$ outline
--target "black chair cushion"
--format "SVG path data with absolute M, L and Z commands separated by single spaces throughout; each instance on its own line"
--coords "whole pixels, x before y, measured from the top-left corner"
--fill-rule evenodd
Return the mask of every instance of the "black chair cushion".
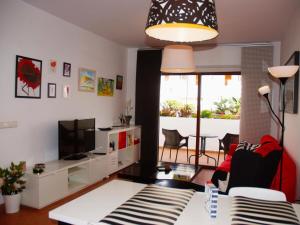
M 243 186 L 254 187 L 269 188 L 275 175 L 279 163 L 281 152 L 279 151 L 274 151 L 270 152 L 267 156 L 263 157 L 259 154 L 254 152 L 248 151 L 238 151 L 233 155 L 231 164 L 230 175 L 227 191 L 228 192 L 231 187 L 239 187 Z

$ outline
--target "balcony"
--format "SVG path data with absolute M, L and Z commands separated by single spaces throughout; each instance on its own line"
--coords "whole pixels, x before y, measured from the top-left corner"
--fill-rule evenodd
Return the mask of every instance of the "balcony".
M 207 134 L 217 136 L 216 138 L 206 138 L 206 153 L 213 157 L 217 159 L 218 148 L 219 150 L 219 144 L 218 139 L 223 138 L 226 133 L 239 133 L 239 129 L 240 119 L 224 119 L 204 118 L 200 118 L 200 134 Z M 196 118 L 178 117 L 169 117 L 161 116 L 160 119 L 159 144 L 160 148 L 159 157 L 161 156 L 161 151 L 164 141 L 164 136 L 162 133 L 162 128 L 169 129 L 177 129 L 181 135 L 186 136 L 195 135 L 196 131 Z M 189 156 L 195 154 L 196 138 L 189 136 Z M 182 148 L 178 154 L 178 163 L 188 163 L 185 148 Z M 175 160 L 176 151 L 174 149 L 172 152 L 172 156 L 173 157 L 169 158 L 169 149 L 166 149 L 162 161 L 174 162 Z M 214 161 L 212 160 L 207 161 L 205 156 L 200 158 L 199 164 L 204 165 L 214 165 Z M 194 158 L 192 158 L 190 163 L 194 163 Z M 221 162 L 223 159 L 223 154 L 220 158 Z

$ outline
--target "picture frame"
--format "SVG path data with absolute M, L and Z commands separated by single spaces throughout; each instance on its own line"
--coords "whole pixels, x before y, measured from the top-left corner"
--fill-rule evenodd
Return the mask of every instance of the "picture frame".
M 116 78 L 116 89 L 121 90 L 122 90 L 123 82 L 123 76 L 121 75 L 117 75 Z
M 299 88 L 299 69 L 294 76 L 287 79 L 285 86 L 285 104 L 286 102 L 285 112 L 291 114 L 297 114 L 298 112 L 298 108 Z M 299 51 L 295 51 L 290 57 L 285 64 L 286 65 L 300 65 Z M 281 107 L 281 111 L 282 109 L 282 101 L 280 105 Z
M 48 98 L 56 98 L 56 84 L 54 83 L 48 83 Z
M 65 84 L 64 86 L 63 84 L 63 98 L 67 98 L 65 99 L 70 98 L 70 96 L 71 86 L 69 84 Z
M 51 59 L 49 62 L 49 68 L 51 73 L 56 74 L 57 70 L 57 64 L 58 64 L 56 59 Z
M 98 78 L 97 93 L 98 96 L 113 96 L 114 94 L 114 80 L 112 79 L 102 78 Z
M 42 61 L 37 59 L 27 57 L 18 55 L 16 55 L 16 63 L 15 90 L 15 97 L 18 98 L 32 98 L 39 99 L 41 98 L 42 78 Z
M 97 71 L 84 68 L 79 68 L 79 72 L 78 89 L 79 91 L 88 92 L 94 92 L 95 90 L 96 76 L 96 72 Z
M 63 76 L 68 77 L 72 76 L 71 75 L 71 64 L 66 62 L 64 62 L 63 65 Z

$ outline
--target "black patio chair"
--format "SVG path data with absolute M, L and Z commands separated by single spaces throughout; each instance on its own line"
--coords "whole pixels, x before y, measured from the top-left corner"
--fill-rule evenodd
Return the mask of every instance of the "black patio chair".
M 221 149 L 224 153 L 224 161 L 225 159 L 225 155 L 229 152 L 231 143 L 232 144 L 238 144 L 239 142 L 239 135 L 237 134 L 226 133 L 223 139 L 219 139 L 219 149 L 218 156 L 217 165 L 219 165 L 219 161 L 220 153 Z
M 177 149 L 175 161 L 176 164 L 178 154 L 178 150 L 183 147 L 186 147 L 187 149 L 187 162 L 188 160 L 188 141 L 189 137 L 187 136 L 185 137 L 179 134 L 178 130 L 172 130 L 162 129 L 162 132 L 165 137 L 165 139 L 162 151 L 161 159 L 161 161 L 163 156 L 164 150 L 164 148 L 170 148 L 170 156 L 169 156 L 171 159 L 171 153 L 172 149 Z

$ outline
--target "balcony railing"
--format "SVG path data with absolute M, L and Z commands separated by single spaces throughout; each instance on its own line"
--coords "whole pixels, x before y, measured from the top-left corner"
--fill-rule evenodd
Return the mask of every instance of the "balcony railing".
M 201 132 L 202 134 L 206 134 L 218 136 L 217 138 L 208 138 L 206 141 L 206 150 L 218 151 L 218 138 L 219 138 L 223 138 L 226 133 L 232 133 L 239 134 L 239 128 L 240 120 L 236 119 L 213 119 L 201 118 L 200 122 Z M 192 135 L 196 135 L 196 118 L 174 117 L 166 117 L 160 116 L 160 125 L 159 146 L 163 146 L 164 141 L 164 137 L 162 133 L 162 128 L 169 129 L 177 129 L 181 135 L 185 136 Z M 195 149 L 195 138 L 191 137 L 189 139 L 189 149 Z

